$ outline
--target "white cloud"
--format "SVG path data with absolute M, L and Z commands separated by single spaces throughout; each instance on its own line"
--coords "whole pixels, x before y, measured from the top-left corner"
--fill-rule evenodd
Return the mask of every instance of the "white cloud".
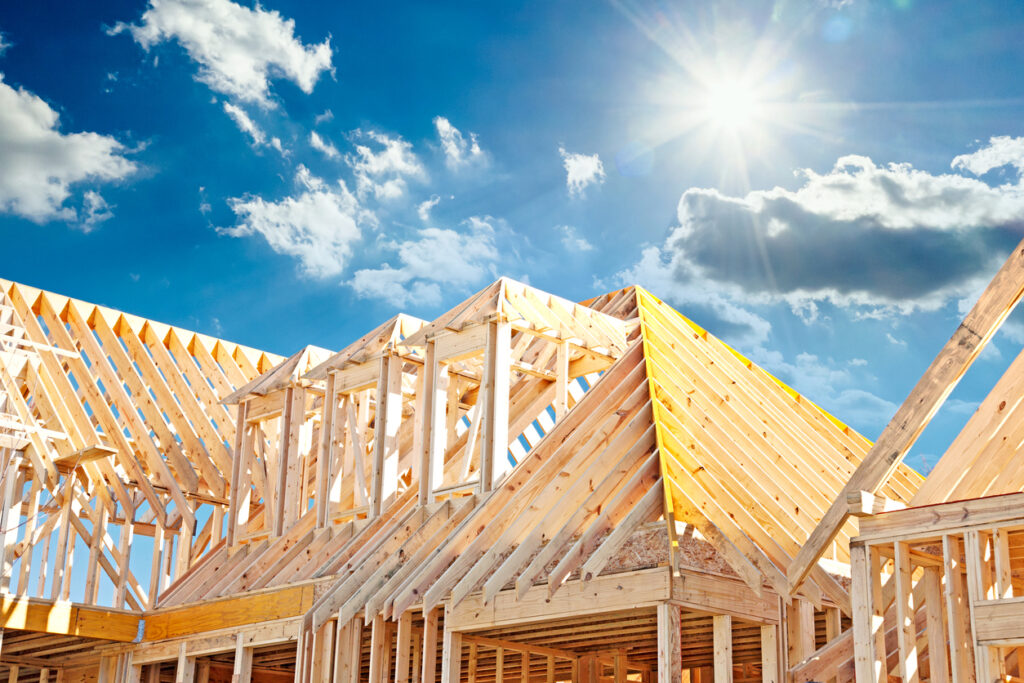
M 604 182 L 605 176 L 604 168 L 598 154 L 588 155 L 568 152 L 561 146 L 559 152 L 563 160 L 564 167 L 567 173 L 567 186 L 570 196 L 583 196 L 587 186 L 594 184 L 600 184 Z
M 325 111 L 315 117 L 314 121 L 314 125 L 317 126 L 323 123 L 333 120 L 334 116 L 332 110 L 326 109 Z
M 304 166 L 300 166 L 295 180 L 300 192 L 273 203 L 251 196 L 230 199 L 229 204 L 239 220 L 238 225 L 217 230 L 235 237 L 261 234 L 275 252 L 299 258 L 303 273 L 313 277 L 323 278 L 340 274 L 344 269 L 351 254 L 353 243 L 360 238 L 363 226 L 375 224 L 374 215 L 363 209 L 343 181 L 339 181 L 337 187 L 332 187 L 310 173 Z
M 116 181 L 126 178 L 137 170 L 136 164 L 124 157 L 125 147 L 113 137 L 90 132 L 61 134 L 58 113 L 39 97 L 21 88 L 16 90 L 4 82 L 0 73 L 0 159 L 2 163 L 0 174 L 0 211 L 18 215 L 38 223 L 59 219 L 70 222 L 81 221 L 84 228 L 98 222 L 100 213 L 93 214 L 90 207 L 98 211 L 102 198 L 94 191 L 84 199 L 83 215 L 67 204 L 74 185 L 90 182 Z M 86 223 L 92 214 L 94 223 Z
M 692 188 L 683 193 L 678 206 L 678 223 L 663 245 L 646 250 L 638 263 L 622 274 L 633 279 L 664 278 L 669 290 L 688 292 L 687 301 L 707 295 L 727 309 L 784 302 L 810 322 L 820 302 L 829 302 L 862 316 L 882 317 L 919 310 L 934 310 L 981 288 L 1018 240 L 1024 221 L 1024 186 L 1019 179 L 996 187 L 963 175 L 926 173 L 906 164 L 877 165 L 863 156 L 846 156 L 827 173 L 801 170 L 802 184 L 795 190 L 776 188 L 751 192 L 739 197 L 725 195 L 715 190 Z M 735 310 L 726 324 L 735 322 Z M 978 169 L 986 164 L 971 162 Z
M 311 131 L 309 138 L 310 145 L 315 149 L 319 151 L 332 160 L 340 158 L 340 153 L 334 145 L 328 141 L 326 141 L 315 131 Z
M 451 168 L 456 169 L 475 161 L 483 160 L 484 156 L 478 142 L 478 137 L 476 133 L 469 133 L 468 139 L 444 117 L 438 116 L 433 119 L 446 159 L 447 165 Z
M 562 244 L 568 250 L 574 252 L 585 252 L 594 250 L 594 246 L 586 238 L 579 235 L 573 226 L 565 225 L 557 226 L 556 229 L 562 232 Z
M 0 31 L 0 55 L 2 55 L 12 44 L 7 40 L 5 35 Z
M 145 50 L 164 41 L 177 40 L 199 66 L 196 78 L 216 91 L 244 101 L 269 106 L 269 78 L 285 78 L 295 83 L 303 92 L 311 93 L 322 71 L 331 69 L 332 52 L 329 38 L 322 43 L 306 45 L 295 35 L 294 21 L 283 17 L 276 11 L 263 9 L 257 4 L 253 9 L 225 0 L 152 0 L 137 26 L 119 23 L 111 30 L 112 34 L 127 30 Z
M 442 299 L 442 287 L 453 287 L 461 289 L 479 282 L 486 276 L 494 276 L 493 265 L 499 256 L 495 241 L 495 220 L 489 217 L 472 217 L 465 222 L 463 231 L 429 228 L 418 231 L 417 239 L 391 242 L 385 245 L 388 250 L 396 252 L 400 265 L 394 268 L 385 262 L 381 268 L 357 270 L 349 283 L 359 297 L 378 298 L 400 307 L 413 303 L 420 306 L 437 305 Z
M 266 140 L 265 134 L 262 130 L 248 115 L 243 109 L 229 102 L 225 102 L 223 106 L 225 112 L 235 123 L 240 130 L 249 135 L 252 140 L 253 145 L 258 146 L 265 144 Z
M 81 222 L 82 227 L 87 231 L 93 229 L 96 225 L 113 217 L 112 209 L 101 195 L 97 191 L 89 190 L 84 193 L 83 198 L 83 204 Z
M 952 161 L 951 168 L 965 170 L 976 175 L 982 175 L 994 169 L 1006 166 L 1012 166 L 1019 170 L 1024 168 L 1024 137 L 1013 138 L 1006 136 L 996 136 L 989 139 L 988 145 L 972 153 L 957 156 Z
M 435 194 L 428 199 L 420 203 L 417 208 L 417 213 L 419 217 L 423 222 L 427 222 L 430 218 L 430 211 L 440 202 L 441 198 L 440 196 Z
M 361 199 L 371 195 L 377 199 L 394 199 L 404 195 L 407 188 L 406 178 L 410 177 L 423 179 L 426 175 L 423 165 L 412 149 L 412 145 L 399 136 L 393 137 L 374 131 L 363 132 L 357 129 L 351 133 L 352 140 L 362 140 L 365 144 L 355 144 L 355 153 L 346 155 L 345 159 L 355 175 L 357 193 Z
M 892 335 L 891 333 L 887 332 L 885 336 L 888 342 L 893 345 L 903 348 L 907 348 L 907 342 Z

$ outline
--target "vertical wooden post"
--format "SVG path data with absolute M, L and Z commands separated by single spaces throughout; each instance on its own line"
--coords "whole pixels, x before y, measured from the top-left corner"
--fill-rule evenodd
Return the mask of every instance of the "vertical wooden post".
M 554 408 L 556 420 L 560 419 L 569 411 L 568 398 L 570 347 L 568 341 L 563 341 L 558 344 L 555 369 L 556 375 L 556 390 L 554 404 Z
M 504 648 L 499 645 L 496 649 L 496 660 L 495 679 L 496 683 L 504 683 L 504 665 L 505 661 L 504 654 Z
M 442 674 L 441 683 L 458 683 L 461 679 L 462 645 L 462 633 L 450 630 L 446 627 L 444 631 L 442 661 Z
M 331 372 L 327 375 L 320 429 L 320 443 L 317 459 L 315 503 L 316 517 L 316 528 L 321 529 L 327 526 L 329 519 L 331 497 L 330 492 L 333 475 L 332 466 L 334 459 L 334 432 L 333 425 L 337 408 L 337 398 L 335 390 L 336 374 Z
M 9 672 L 8 683 L 18 683 L 18 681 L 20 670 L 20 666 L 16 664 L 10 664 L 9 667 Z
M 92 529 L 92 535 L 89 547 L 89 559 L 87 568 L 84 601 L 88 604 L 95 604 L 97 600 L 99 587 L 98 583 L 99 559 L 102 548 L 103 538 L 106 534 L 107 520 L 107 512 L 104 499 L 96 497 L 91 515 Z M 125 556 L 123 567 L 127 570 L 127 560 Z
M 33 479 L 32 486 L 29 493 L 29 508 L 25 528 L 25 538 L 33 538 L 36 532 L 42 489 L 38 479 Z M 22 555 L 18 588 L 18 595 L 28 595 L 33 555 L 33 544 L 29 543 L 25 548 Z
M 478 646 L 476 642 L 471 642 L 469 646 L 468 673 L 468 683 L 477 683 L 478 655 Z
M 1008 532 L 1003 529 L 994 529 L 992 536 L 995 573 L 994 579 L 996 599 L 1010 598 L 1014 597 L 1012 583 L 1008 538 Z
M 294 523 L 305 510 L 301 496 L 303 471 L 300 447 L 300 438 L 305 419 L 305 389 L 288 387 L 285 393 L 278 459 L 276 511 L 273 517 L 272 536 L 279 536 Z
M 895 577 L 897 620 L 897 641 L 900 655 L 899 659 L 900 673 L 903 683 L 918 683 L 920 679 L 918 660 L 916 629 L 916 607 L 913 594 L 912 575 L 913 570 L 910 561 L 910 548 L 906 542 L 895 542 Z
M 761 645 L 761 655 L 762 683 L 780 683 L 778 660 L 778 649 L 777 626 L 773 625 L 764 625 L 760 627 Z
M 980 536 L 978 530 L 967 530 L 964 535 L 969 605 L 987 598 L 984 561 Z M 1000 648 L 996 647 L 977 646 L 974 653 L 976 681 L 979 683 L 1005 679 L 1005 662 L 1002 657 Z M 977 642 L 974 610 L 971 609 L 972 645 Z
M 113 655 L 100 656 L 97 683 L 114 683 L 117 664 L 117 657 Z
M 733 677 L 732 634 L 732 618 L 728 615 L 714 615 L 713 620 L 714 679 L 716 683 L 732 683 Z
M 127 596 L 127 581 L 130 571 L 129 562 L 134 531 L 134 509 L 125 509 L 123 513 L 125 519 L 119 531 L 118 542 L 118 548 L 120 572 L 115 586 L 114 607 L 119 609 L 123 607 Z M 151 596 L 150 600 L 155 606 L 155 596 Z M 154 533 L 154 550 L 156 550 L 156 537 Z M 158 520 L 154 520 L 156 526 L 160 527 Z
M 385 679 L 385 671 L 387 656 L 390 646 L 387 629 L 384 617 L 378 613 L 371 622 L 371 641 L 369 675 L 369 683 L 383 683 Z
M 402 402 L 401 389 L 403 363 L 401 358 L 390 352 L 380 358 L 380 375 L 377 386 L 377 400 L 374 430 L 374 444 L 372 468 L 372 479 L 370 487 L 369 515 L 371 519 L 380 515 L 384 501 L 397 490 L 398 431 L 400 426 Z
M 410 683 L 412 643 L 413 638 L 412 627 L 412 612 L 407 610 L 399 616 L 397 627 L 394 683 Z
M 950 662 L 950 670 L 953 683 L 966 683 L 974 670 L 973 655 L 973 639 L 967 614 L 967 606 L 965 600 L 963 580 L 963 569 L 958 538 L 945 534 L 942 539 L 945 584 L 944 589 L 947 614 L 947 621 Z
M 186 644 L 182 643 L 179 648 L 176 668 L 175 683 L 194 683 L 195 675 L 195 667 L 196 661 L 195 657 L 187 656 Z
M 207 657 L 198 662 L 196 678 L 196 683 L 209 683 L 210 671 L 210 661 Z
M 20 512 L 20 497 L 21 487 L 17 485 L 18 475 L 18 467 L 20 458 L 14 450 L 4 448 L 4 465 L 2 494 L 3 500 L 0 510 L 0 534 L 2 534 L 2 568 L 0 568 L 0 592 L 10 592 L 11 579 L 13 572 L 14 550 L 17 540 Z M 102 506 L 98 501 L 97 506 Z
M 580 683 L 598 683 L 599 679 L 599 664 L 595 655 L 587 655 L 579 658 L 579 670 L 578 679 Z M 664 679 L 667 680 L 677 680 L 675 679 Z
M 944 627 L 941 581 L 941 575 L 939 567 L 924 567 L 924 597 L 926 613 L 926 628 L 929 657 L 930 683 L 948 683 L 949 678 Z
M 246 647 L 243 635 L 240 633 L 236 635 L 236 641 L 234 655 L 234 659 L 231 683 L 249 683 L 252 672 L 253 652 L 252 648 Z
M 813 653 L 815 649 L 814 634 L 814 614 L 813 605 L 805 599 L 792 599 L 787 606 L 788 666 L 792 667 L 801 662 Z
M 433 491 L 442 483 L 443 477 L 444 456 L 449 436 L 447 432 L 448 386 L 448 367 L 438 361 L 435 341 L 428 341 L 425 358 L 423 390 L 426 403 L 421 422 L 423 433 L 420 474 L 419 503 L 428 504 L 434 501 Z M 451 408 L 457 415 L 458 407 L 456 403 Z
M 485 403 L 481 426 L 482 433 L 480 475 L 480 492 L 489 491 L 511 468 L 508 458 L 508 414 L 511 326 L 506 322 L 488 322 L 483 377 L 485 388 Z
M 555 683 L 555 659 L 553 655 L 548 655 L 546 663 L 546 683 Z
M 681 656 L 681 619 L 680 608 L 676 605 L 666 602 L 658 603 L 657 610 L 658 648 L 658 681 L 680 681 L 682 673 Z
M 861 544 L 851 544 L 850 550 L 851 564 L 851 600 L 853 616 L 854 663 L 856 680 L 862 683 L 878 683 L 884 672 L 877 667 L 879 656 L 875 649 L 875 631 L 884 627 L 881 623 L 876 623 L 872 602 L 873 588 L 874 582 L 881 579 L 874 572 L 874 562 L 869 562 L 869 552 L 867 547 Z
M 69 545 L 69 536 L 72 532 L 70 520 L 73 490 L 75 483 L 75 476 L 72 472 L 65 476 L 65 481 L 61 491 L 61 516 L 58 533 L 58 540 L 51 589 L 51 599 L 56 600 L 60 598 L 63 585 L 65 572 L 70 573 L 70 568 L 67 561 L 69 554 L 68 548 L 74 546 L 73 537 Z
M 191 565 L 192 542 L 194 537 L 196 523 L 193 515 L 191 523 L 183 519 L 177 536 L 177 546 L 175 560 L 175 578 L 183 576 Z
M 530 665 L 530 656 L 529 652 L 525 650 L 521 652 L 520 679 L 521 683 L 529 683 Z
M 441 608 L 437 607 L 424 613 L 424 629 L 423 638 L 421 683 L 435 683 L 437 663 L 437 638 L 439 617 Z
M 161 590 L 160 582 L 162 563 L 162 553 L 164 542 L 164 528 L 159 520 L 154 520 L 154 527 L 153 544 L 149 593 L 149 609 L 153 609 L 157 607 L 158 601 L 158 596 Z
M 249 403 L 244 401 L 236 407 L 236 427 L 230 484 L 228 512 L 228 521 L 226 535 L 226 542 L 228 546 L 233 546 L 237 540 L 237 536 L 243 533 L 241 507 L 243 501 L 241 493 L 243 479 L 242 472 L 246 467 L 246 459 L 243 448 L 247 429 L 246 419 Z M 247 509 L 245 515 L 246 519 L 248 515 Z
M 614 683 L 626 683 L 627 677 L 626 656 L 624 652 L 619 651 L 614 654 L 613 667 Z

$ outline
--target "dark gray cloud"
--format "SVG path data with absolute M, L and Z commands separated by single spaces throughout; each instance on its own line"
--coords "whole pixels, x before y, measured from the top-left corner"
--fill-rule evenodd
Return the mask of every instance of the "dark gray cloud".
M 878 165 L 865 156 L 842 156 L 829 172 L 798 171 L 801 185 L 795 190 L 781 188 L 753 191 L 743 196 L 728 196 L 712 189 L 691 188 L 682 194 L 678 207 L 678 223 L 662 245 L 646 249 L 638 263 L 617 275 L 619 280 L 644 283 L 678 305 L 705 309 L 711 314 L 706 324 L 713 330 L 717 324 L 743 342 L 760 344 L 771 330 L 769 324 L 750 307 L 784 302 L 805 319 L 814 318 L 822 301 L 852 310 L 861 315 L 883 316 L 919 310 L 932 310 L 979 290 L 1024 233 L 1024 190 L 1020 170 L 1024 165 L 1022 138 L 998 137 L 971 154 L 956 157 L 951 165 L 962 173 L 929 173 L 905 164 Z M 1008 167 L 1012 181 L 994 186 L 966 173 L 985 173 L 998 166 Z

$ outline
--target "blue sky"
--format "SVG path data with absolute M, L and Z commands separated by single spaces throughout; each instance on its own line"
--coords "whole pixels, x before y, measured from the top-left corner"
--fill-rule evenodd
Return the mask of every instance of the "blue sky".
M 1023 5 L 1012 2 L 834 1 L 714 2 L 339 3 L 152 0 L 96 3 L 9 3 L 0 9 L 0 238 L 6 250 L 1 276 L 285 354 L 309 342 L 336 350 L 399 310 L 430 319 L 503 273 L 575 300 L 638 281 L 872 438 L 876 436 L 1024 230 Z M 1012 318 L 908 459 L 926 470 L 1024 342 L 1023 323 Z

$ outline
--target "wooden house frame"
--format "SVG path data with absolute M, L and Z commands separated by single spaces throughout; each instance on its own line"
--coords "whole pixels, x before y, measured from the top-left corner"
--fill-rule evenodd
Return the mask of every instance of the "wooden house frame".
M 1021 591 L 1017 551 L 1024 513 L 993 498 L 961 505 L 935 491 L 961 491 L 973 498 L 1022 490 L 1015 478 L 993 489 L 992 448 L 963 446 L 982 434 L 991 442 L 1013 438 L 1018 425 L 999 403 L 1021 394 L 1013 367 L 989 400 L 927 481 L 901 463 L 912 441 L 1024 290 L 1019 251 L 1005 267 L 889 427 L 874 445 L 643 289 L 634 286 L 576 304 L 503 277 L 431 322 L 399 314 L 337 353 L 309 346 L 286 359 L 0 279 L 0 427 L 3 552 L 0 672 L 11 680 L 101 680 L 107 683 L 279 680 L 409 683 L 519 681 L 880 681 L 884 676 L 955 681 L 1019 675 L 1013 633 Z M 72 594 L 82 570 L 74 555 L 88 553 L 83 594 Z M 930 514 L 949 520 L 942 530 L 920 528 Z M 53 536 L 58 563 L 37 550 Z

